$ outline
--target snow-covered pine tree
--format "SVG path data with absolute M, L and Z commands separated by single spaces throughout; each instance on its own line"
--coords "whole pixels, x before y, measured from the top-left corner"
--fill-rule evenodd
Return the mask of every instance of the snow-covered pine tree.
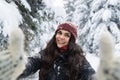
M 0 41 L 1 45 L 0 50 L 6 50 L 8 47 L 8 37 L 6 38 L 7 37 L 3 35 L 3 31 L 5 34 L 5 29 L 7 32 L 9 28 L 12 29 L 14 29 L 14 27 L 8 24 L 14 24 L 12 25 L 21 26 L 19 27 L 23 30 L 25 37 L 25 51 L 27 52 L 27 56 L 31 56 L 40 51 L 43 47 L 47 41 L 49 39 L 55 28 L 56 21 L 54 20 L 54 16 L 55 14 L 53 10 L 54 9 L 52 9 L 46 5 L 46 3 L 42 0 L 0 0 L 0 12 L 1 10 L 0 17 Z M 33 75 L 34 76 L 29 76 L 31 77 L 26 79 L 33 80 L 34 80 L 38 77 Z M 10 16 L 6 14 L 11 14 L 11 16 Z M 22 18 L 20 17 L 19 16 L 19 15 L 23 17 Z M 6 13 L 7 12 L 9 13 Z M 4 30 L 3 29 L 4 27 Z M 8 33 L 7 34 L 8 36 Z
M 78 42 L 87 52 L 91 53 L 95 53 L 97 54 L 99 49 L 98 44 L 98 37 L 100 34 L 101 28 L 104 27 L 108 28 L 108 29 L 112 34 L 115 38 L 115 43 L 116 43 L 115 47 L 116 51 L 120 52 L 120 15 L 119 17 L 120 13 L 120 1 L 118 0 L 89 0 L 85 2 L 82 0 L 79 1 L 81 2 L 78 2 L 83 4 L 79 5 L 83 7 L 79 7 L 81 8 L 74 12 L 79 12 L 73 15 L 77 15 L 81 16 L 81 15 L 78 14 L 83 14 L 82 16 L 84 16 L 82 17 L 79 17 L 79 18 L 77 22 L 81 27 L 82 25 L 82 29 L 79 32 L 79 38 Z M 79 11 L 79 10 L 84 9 L 86 11 Z M 84 12 L 86 14 L 84 15 Z M 85 15 L 86 17 L 84 18 Z
M 90 6 L 90 4 L 92 0 L 78 0 L 74 2 L 75 6 L 75 10 L 73 14 L 74 14 L 72 20 L 73 21 L 78 25 L 79 29 L 82 29 L 85 25 L 88 20 L 90 12 L 90 8 L 89 10 Z
M 88 35 L 89 30 L 90 26 L 89 28 L 87 24 L 89 23 L 89 18 L 90 16 L 89 17 L 90 13 L 91 8 L 90 10 L 90 5 L 92 1 L 93 0 L 77 0 L 75 3 L 75 10 L 73 14 L 74 14 L 72 20 L 74 22 L 78 25 L 78 44 L 82 46 L 84 49 L 88 48 L 88 45 L 86 48 L 85 44 L 86 46 L 86 38 L 85 40 L 86 35 Z
M 73 14 L 76 8 L 75 6 L 75 2 L 78 0 L 65 0 L 64 3 L 65 10 L 67 15 L 66 18 L 67 21 L 72 21 L 74 14 Z
M 53 34 L 52 33 L 55 29 L 56 21 L 54 20 L 54 16 L 55 14 L 53 9 L 46 4 L 46 0 L 30 0 L 26 1 L 26 3 L 24 3 L 24 1 L 21 0 L 17 1 L 15 0 L 14 2 L 17 4 L 15 5 L 19 7 L 18 8 L 23 18 L 23 23 L 20 24 L 20 26 L 23 31 L 25 35 L 25 48 L 29 56 L 36 55 L 34 54 L 41 50 L 47 41 L 49 36 Z M 27 4 L 29 5 L 24 5 Z

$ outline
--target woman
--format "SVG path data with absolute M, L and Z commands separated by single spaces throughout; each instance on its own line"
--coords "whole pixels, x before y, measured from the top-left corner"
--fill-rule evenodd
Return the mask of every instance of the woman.
M 80 46 L 79 46 L 74 42 L 76 42 L 77 34 L 77 27 L 73 24 L 69 22 L 65 22 L 65 23 L 60 24 L 55 32 L 55 34 L 51 40 L 49 42 L 44 50 L 43 50 L 35 56 L 33 57 L 29 57 L 28 59 L 28 63 L 26 64 L 26 68 L 24 72 L 19 77 L 19 78 L 23 78 L 28 76 L 34 73 L 39 70 L 39 80 L 92 80 L 92 76 L 95 72 L 94 70 L 86 59 L 84 54 L 83 51 Z

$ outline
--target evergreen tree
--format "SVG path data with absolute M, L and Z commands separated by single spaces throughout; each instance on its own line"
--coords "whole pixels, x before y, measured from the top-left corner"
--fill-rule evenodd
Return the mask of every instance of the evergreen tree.
M 25 0 L 25 2 L 23 2 L 23 0 L 7 0 L 3 2 L 7 4 L 9 5 L 13 5 L 11 6 L 15 8 L 15 10 L 19 10 L 20 13 L 19 14 L 21 14 L 22 18 L 22 22 L 21 23 L 16 26 L 18 26 L 23 30 L 25 37 L 25 51 L 26 51 L 28 56 L 36 55 L 34 54 L 38 52 L 45 47 L 43 47 L 49 38 L 49 36 L 51 36 L 53 31 L 55 30 L 55 24 L 59 21 L 55 21 L 54 18 L 55 13 L 54 12 L 51 8 L 46 5 L 46 3 L 41 0 Z M 7 48 L 8 44 L 7 45 L 8 39 L 7 41 L 6 36 L 4 36 L 2 32 L 4 32 L 3 27 L 6 27 L 1 23 L 3 22 L 4 24 L 5 20 L 1 20 L 2 19 L 4 18 L 1 18 L 2 15 L 0 14 L 0 28 L 1 29 L 0 32 L 0 43 L 3 43 L 1 44 L 0 45 L 1 45 L 0 50 L 3 50 Z M 29 76 L 31 77 L 27 79 L 31 80 L 29 79 L 33 80 L 37 78 L 37 75 Z M 10 21 L 10 24 L 14 23 L 14 21 Z M 5 19 L 9 19 L 7 20 L 6 20 L 7 22 L 10 19 L 8 18 Z M 5 6 L 6 7 L 5 9 L 7 10 L 6 4 Z M 18 14 L 14 14 L 17 15 L 18 15 Z M 2 2 L 4 1 L 0 1 Z M 6 16 L 8 16 L 7 14 Z M 16 17 L 15 15 L 14 17 Z M 9 27 L 8 25 L 7 27 Z
M 67 13 L 66 20 L 68 21 L 72 21 L 74 14 L 73 14 L 76 8 L 75 9 L 75 4 L 76 0 L 65 0 L 64 7 L 65 5 L 66 15 Z
M 114 36 L 116 43 L 116 49 L 117 51 L 120 50 L 119 48 L 120 44 L 120 35 L 119 37 L 120 31 L 120 5 L 119 7 L 120 1 L 118 0 L 113 0 L 115 1 L 111 0 L 90 0 L 86 1 L 80 1 L 80 5 L 81 4 L 79 8 L 77 8 L 75 12 L 77 13 L 74 15 L 79 14 L 76 17 L 78 16 L 79 17 L 77 22 L 79 25 L 79 27 L 81 27 L 79 31 L 79 39 L 78 41 L 80 45 L 84 47 L 85 50 L 91 53 L 96 53 L 97 55 L 99 47 L 98 46 L 98 42 L 99 36 L 101 32 L 101 29 L 106 27 L 109 31 Z M 75 16 L 74 18 L 76 19 Z
M 76 8 L 73 14 L 74 14 L 72 20 L 73 21 L 78 25 L 79 29 L 82 29 L 84 27 L 88 20 L 90 12 L 90 4 L 92 0 L 77 0 L 75 3 L 75 8 Z

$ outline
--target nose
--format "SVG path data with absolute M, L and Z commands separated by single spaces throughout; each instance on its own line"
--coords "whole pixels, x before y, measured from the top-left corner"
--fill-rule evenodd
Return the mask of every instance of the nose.
M 61 39 L 64 39 L 65 37 L 62 33 L 60 36 Z

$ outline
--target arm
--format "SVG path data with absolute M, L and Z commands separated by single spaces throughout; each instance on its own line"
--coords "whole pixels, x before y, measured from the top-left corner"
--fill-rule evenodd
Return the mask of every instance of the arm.
M 41 54 L 40 53 L 42 52 L 39 53 L 35 56 L 32 57 L 28 57 L 28 61 L 26 65 L 26 67 L 22 74 L 18 77 L 18 80 L 22 78 L 25 78 L 35 73 L 35 71 L 36 73 L 38 69 L 39 70 L 41 66 Z

